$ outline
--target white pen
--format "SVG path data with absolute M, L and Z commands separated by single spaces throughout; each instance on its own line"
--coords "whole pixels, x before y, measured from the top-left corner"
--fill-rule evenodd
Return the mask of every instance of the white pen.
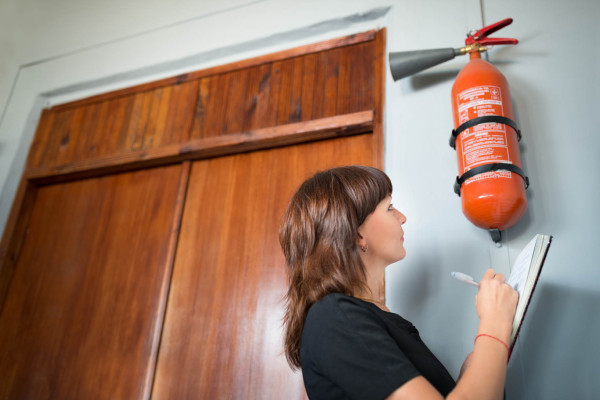
M 474 286 L 479 287 L 479 283 L 475 282 L 472 277 L 463 273 L 459 272 L 451 272 L 451 276 L 456 279 L 466 283 Z

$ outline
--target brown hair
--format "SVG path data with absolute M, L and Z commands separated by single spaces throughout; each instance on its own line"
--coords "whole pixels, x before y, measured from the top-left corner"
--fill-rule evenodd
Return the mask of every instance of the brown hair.
M 385 173 L 375 168 L 362 166 L 344 166 L 317 173 L 302 184 L 292 198 L 284 215 L 279 234 L 279 238 L 285 257 L 288 270 L 288 282 L 289 286 L 286 296 L 286 311 L 284 317 L 285 354 L 288 362 L 293 369 L 301 367 L 300 352 L 300 341 L 305 318 L 311 305 L 331 292 L 353 295 L 359 291 L 368 290 L 366 283 L 366 271 L 358 252 L 358 228 L 386 196 L 391 195 L 392 189 L 391 181 Z

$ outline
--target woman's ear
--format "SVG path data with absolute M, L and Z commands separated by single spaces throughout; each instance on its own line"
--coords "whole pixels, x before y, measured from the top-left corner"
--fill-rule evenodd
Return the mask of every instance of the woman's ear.
M 357 233 L 357 245 L 362 248 L 366 246 L 367 245 L 366 240 L 360 232 L 360 227 L 359 230 Z

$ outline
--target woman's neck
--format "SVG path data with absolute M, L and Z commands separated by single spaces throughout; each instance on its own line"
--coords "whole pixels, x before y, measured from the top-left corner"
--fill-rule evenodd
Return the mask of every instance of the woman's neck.
M 378 271 L 373 269 L 366 268 L 367 278 L 367 290 L 363 290 L 354 296 L 362 300 L 371 302 L 377 305 L 384 310 L 389 311 L 385 305 L 384 284 L 384 268 Z

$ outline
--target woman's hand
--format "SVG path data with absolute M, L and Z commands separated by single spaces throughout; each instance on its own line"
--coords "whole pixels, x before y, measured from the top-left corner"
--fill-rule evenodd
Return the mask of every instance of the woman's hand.
M 518 293 L 509 285 L 505 283 L 505 276 L 502 274 L 496 274 L 493 269 L 489 269 L 485 273 L 480 283 L 478 293 L 476 296 L 476 309 L 481 322 L 480 327 L 484 327 L 486 333 L 494 335 L 507 342 L 510 338 L 510 334 L 518 300 Z
M 479 340 L 473 352 L 468 355 L 463 366 L 455 389 L 448 395 L 447 399 L 501 399 L 505 382 L 506 366 L 507 355 L 504 346 L 492 340 L 483 341 Z M 479 285 L 479 291 L 476 297 L 476 304 L 477 312 L 480 318 L 479 333 L 494 336 L 508 344 L 518 298 L 517 292 L 505 283 L 505 278 L 503 274 L 496 274 L 493 269 L 489 269 L 484 275 Z M 441 396 L 426 379 L 420 376 L 407 382 L 391 394 L 386 400 L 419 399 L 441 399 Z

